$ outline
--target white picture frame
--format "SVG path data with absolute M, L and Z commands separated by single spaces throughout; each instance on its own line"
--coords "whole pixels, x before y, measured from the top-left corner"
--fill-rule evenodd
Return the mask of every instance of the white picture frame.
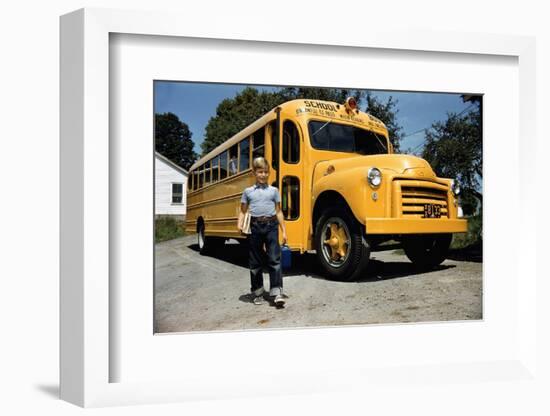
M 112 367 L 122 358 L 112 347 L 111 340 L 118 328 L 110 322 L 119 305 L 113 304 L 113 293 L 120 289 L 111 284 L 109 277 L 118 266 L 110 251 L 110 228 L 117 219 L 111 212 L 110 173 L 117 169 L 110 157 L 110 36 L 117 34 L 232 41 L 277 43 L 282 50 L 297 45 L 314 48 L 318 45 L 329 45 L 336 50 L 348 51 L 368 49 L 409 53 L 431 52 L 443 57 L 450 54 L 501 56 L 517 59 L 519 93 L 518 98 L 518 143 L 531 142 L 532 146 L 518 146 L 517 163 L 521 167 L 534 166 L 536 150 L 535 112 L 535 43 L 532 37 L 462 33 L 439 33 L 372 28 L 362 33 L 312 32 L 298 26 L 281 33 L 276 26 L 267 25 L 244 36 L 234 33 L 231 22 L 210 27 L 191 21 L 182 26 L 183 16 L 177 14 L 97 9 L 83 9 L 61 17 L 61 281 L 60 395 L 63 399 L 80 406 L 89 407 L 269 395 L 274 386 L 278 386 L 277 394 L 306 394 L 369 388 L 390 383 L 397 379 L 405 385 L 418 381 L 427 385 L 434 382 L 469 382 L 480 386 L 484 381 L 529 382 L 537 383 L 536 284 L 537 276 L 535 250 L 529 250 L 526 242 L 536 241 L 537 217 L 528 211 L 528 206 L 536 206 L 536 180 L 529 176 L 528 169 L 519 169 L 519 176 L 511 181 L 521 215 L 517 221 L 516 264 L 522 267 L 521 280 L 517 279 L 519 268 L 509 272 L 519 285 L 513 309 L 514 324 L 509 330 L 511 339 L 518 343 L 492 361 L 483 356 L 470 362 L 446 360 L 436 364 L 418 359 L 412 371 L 386 365 L 379 367 L 358 363 L 356 368 L 329 363 L 325 367 L 316 363 L 314 372 L 306 366 L 291 378 L 284 371 L 264 371 L 269 380 L 258 384 L 257 378 L 235 377 L 222 371 L 214 381 L 210 373 L 162 378 L 145 376 L 141 381 L 113 381 Z M 211 335 L 211 343 L 229 342 L 236 346 L 243 345 L 245 341 L 274 343 L 282 336 L 282 331 L 262 331 L 239 336 L 221 333 Z M 355 328 L 354 332 L 327 330 L 307 333 L 309 338 L 340 337 L 352 340 L 365 329 Z M 459 327 L 439 326 L 444 331 L 460 331 Z M 402 333 L 413 332 L 412 326 L 402 326 Z M 434 331 L 433 327 L 425 326 L 425 331 Z M 167 336 L 162 343 L 170 342 Z

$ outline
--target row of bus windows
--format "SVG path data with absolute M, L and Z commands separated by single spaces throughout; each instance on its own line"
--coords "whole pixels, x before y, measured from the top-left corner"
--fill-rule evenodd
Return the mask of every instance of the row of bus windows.
M 219 155 L 213 158 L 194 170 L 188 182 L 188 186 L 189 190 L 196 190 L 208 185 L 245 171 L 251 168 L 251 162 L 255 157 L 265 156 L 265 127 L 262 127 L 250 136 L 244 139 Z
M 206 162 L 202 165 L 193 171 L 188 183 L 189 190 L 196 190 L 247 170 L 252 167 L 252 160 L 257 157 L 265 156 L 265 127 L 262 127 L 250 136 L 244 139 L 219 155 Z M 300 137 L 297 125 L 288 119 L 283 123 L 282 146 L 282 158 L 285 163 L 295 164 L 300 162 Z M 278 141 L 271 139 L 275 146 L 272 152 L 272 167 L 278 170 Z M 270 125 L 271 136 L 275 134 L 275 124 L 273 121 Z

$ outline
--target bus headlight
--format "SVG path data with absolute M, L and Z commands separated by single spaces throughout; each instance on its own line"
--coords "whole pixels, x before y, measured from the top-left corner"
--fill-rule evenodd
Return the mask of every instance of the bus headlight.
M 454 195 L 457 196 L 459 195 L 461 190 L 460 187 L 460 186 L 457 180 L 452 180 L 451 187 L 451 189 Z
M 378 168 L 374 167 L 370 168 L 368 172 L 367 177 L 368 182 L 371 187 L 375 188 L 379 187 L 382 181 L 382 174 L 381 172 Z

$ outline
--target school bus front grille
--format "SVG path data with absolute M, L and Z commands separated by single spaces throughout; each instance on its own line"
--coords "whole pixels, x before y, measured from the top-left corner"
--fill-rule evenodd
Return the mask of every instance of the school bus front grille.
M 424 208 L 426 204 L 439 205 L 441 212 L 441 217 L 448 218 L 449 214 L 448 209 L 447 190 L 447 186 L 434 182 L 418 180 L 395 180 L 393 183 L 393 217 L 416 218 L 420 218 L 424 217 Z

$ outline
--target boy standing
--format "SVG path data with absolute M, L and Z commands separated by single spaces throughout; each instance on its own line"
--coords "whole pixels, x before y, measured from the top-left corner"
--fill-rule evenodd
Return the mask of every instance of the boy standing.
M 256 178 L 256 184 L 244 190 L 241 200 L 241 208 L 238 219 L 238 228 L 242 232 L 244 216 L 248 208 L 251 216 L 251 233 L 249 237 L 249 263 L 251 283 L 251 291 L 254 297 L 253 303 L 258 305 L 264 303 L 263 276 L 262 272 L 265 255 L 267 254 L 267 266 L 270 278 L 270 296 L 274 297 L 274 302 L 277 307 L 284 307 L 285 300 L 282 294 L 282 274 L 280 261 L 281 251 L 278 239 L 278 226 L 281 226 L 283 245 L 287 240 L 284 218 L 280 206 L 280 196 L 277 188 L 267 184 L 269 173 L 269 166 L 264 157 L 258 157 L 253 160 L 253 171 Z

